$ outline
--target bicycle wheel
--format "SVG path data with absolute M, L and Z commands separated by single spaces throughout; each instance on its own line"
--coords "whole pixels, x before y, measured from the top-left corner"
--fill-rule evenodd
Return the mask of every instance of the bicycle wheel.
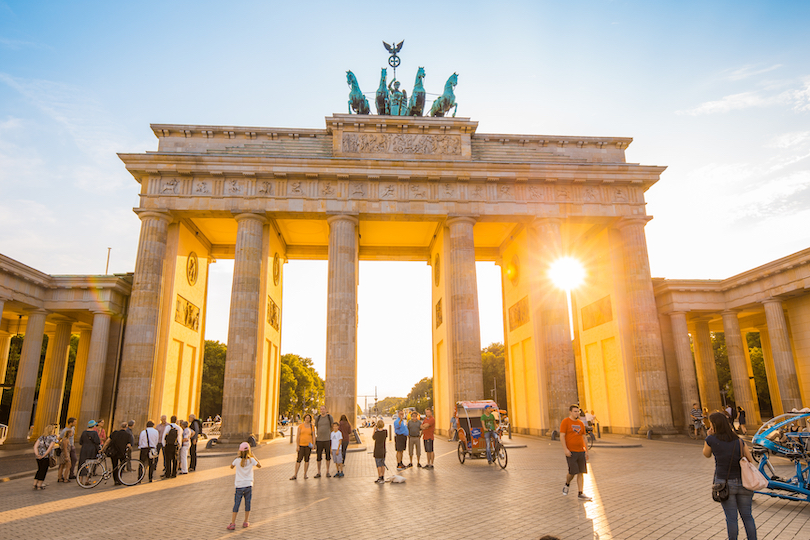
M 143 479 L 145 472 L 144 464 L 141 461 L 131 460 L 129 462 L 125 461 L 118 466 L 118 474 L 122 484 L 129 486 L 137 485 Z M 127 466 L 129 463 L 131 467 L 131 470 L 127 471 Z
M 695 426 L 693 425 L 689 425 L 687 431 L 688 436 L 692 439 L 696 439 L 696 433 Z
M 466 450 L 462 441 L 459 441 L 458 448 L 457 453 L 458 451 L 458 458 L 461 464 L 464 464 L 466 457 Z
M 587 449 L 589 450 L 592 448 L 595 441 L 595 437 L 593 433 L 589 433 L 587 439 Z
M 76 481 L 82 487 L 88 489 L 94 487 L 100 483 L 104 476 L 103 473 L 103 468 L 97 461 L 86 461 L 79 469 L 77 472 Z
M 504 446 L 499 444 L 496 453 L 496 457 L 498 464 L 502 469 L 506 468 L 508 462 L 508 458 L 506 450 Z

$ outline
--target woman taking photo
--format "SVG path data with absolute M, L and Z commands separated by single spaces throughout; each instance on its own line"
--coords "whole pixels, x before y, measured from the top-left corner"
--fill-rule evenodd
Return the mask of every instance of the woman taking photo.
M 50 465 L 50 457 L 57 442 L 57 438 L 55 434 L 56 426 L 50 425 L 45 428 L 43 435 L 37 439 L 33 448 L 37 463 L 38 469 L 35 475 L 35 482 L 33 485 L 33 490 L 41 489 L 45 489 L 46 485 L 44 481 Z
M 308 478 L 307 474 L 311 452 L 314 445 L 314 438 L 312 420 L 311 414 L 305 414 L 302 421 L 297 430 L 297 447 L 298 451 L 294 474 L 289 480 L 296 480 L 301 461 L 305 461 L 304 470 L 304 479 Z
M 727 482 L 729 494 L 728 499 L 721 502 L 725 514 L 728 536 L 730 540 L 736 540 L 738 536 L 738 512 L 742 519 L 748 540 L 757 540 L 756 528 L 751 510 L 753 493 L 742 485 L 741 470 L 739 462 L 742 457 L 746 457 L 750 463 L 755 463 L 749 450 L 732 428 L 726 415 L 720 412 L 714 412 L 709 416 L 710 426 L 704 443 L 703 454 L 706 458 L 715 457 L 714 484 Z

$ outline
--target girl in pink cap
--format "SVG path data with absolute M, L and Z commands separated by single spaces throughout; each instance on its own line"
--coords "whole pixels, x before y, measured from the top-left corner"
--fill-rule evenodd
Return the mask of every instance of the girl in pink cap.
M 245 503 L 245 517 L 242 527 L 246 529 L 249 525 L 249 518 L 251 506 L 253 479 L 253 467 L 261 468 L 261 464 L 253 455 L 247 442 L 244 442 L 240 444 L 238 457 L 232 463 L 230 469 L 236 469 L 235 476 L 235 492 L 232 519 L 230 523 L 227 527 L 228 530 L 234 530 L 236 518 L 238 513 L 242 498 L 244 497 Z

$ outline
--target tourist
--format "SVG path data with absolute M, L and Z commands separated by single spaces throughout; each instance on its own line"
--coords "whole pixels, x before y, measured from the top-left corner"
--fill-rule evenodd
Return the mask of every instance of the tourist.
M 187 421 L 181 421 L 180 425 L 182 428 L 182 442 L 180 446 L 180 457 L 179 461 L 180 465 L 180 470 L 179 474 L 188 474 L 188 458 L 191 436 L 191 430 Z
M 408 435 L 408 450 L 410 462 L 409 461 L 408 468 L 413 467 L 413 460 L 414 448 L 417 456 L 417 466 L 421 469 L 421 426 L 420 415 L 416 412 L 412 412 L 407 423 Z
M 492 449 L 496 441 L 496 436 L 495 432 L 496 428 L 497 420 L 494 414 L 494 407 L 490 406 L 487 406 L 482 414 L 480 418 L 486 446 L 486 453 L 488 464 L 492 464 L 494 462 L 494 458 L 492 454 Z
M 756 527 L 752 514 L 752 504 L 753 492 L 745 488 L 742 484 L 742 476 L 739 462 L 743 456 L 751 463 L 755 463 L 749 449 L 732 429 L 727 417 L 721 411 L 710 414 L 710 427 L 704 443 L 703 454 L 706 458 L 715 457 L 714 484 L 727 482 L 729 494 L 728 499 L 721 502 L 725 514 L 728 537 L 732 540 L 736 540 L 738 536 L 738 513 L 742 519 L 748 540 L 756 540 L 757 536 Z
M 135 441 L 134 436 L 133 428 L 135 424 L 135 420 L 129 420 L 127 424 L 126 430 L 129 435 L 133 446 Z M 126 464 L 126 469 L 128 472 L 132 472 L 131 460 L 132 456 L 132 445 L 127 450 L 126 460 L 127 466 Z
M 161 453 L 163 457 L 163 473 L 161 477 L 166 477 L 167 466 L 166 451 L 164 446 L 162 442 L 164 437 L 165 433 L 169 426 L 166 415 L 162 415 L 160 418 L 160 423 L 155 427 L 159 434 L 158 445 L 158 449 Z
M 71 462 L 69 474 L 69 480 L 75 479 L 75 475 L 78 458 L 75 447 L 76 418 L 70 417 L 67 421 L 66 427 L 60 432 L 60 438 L 68 437 L 70 445 L 69 457 Z
M 50 457 L 57 442 L 56 429 L 56 425 L 48 425 L 41 436 L 37 439 L 33 448 L 37 463 L 38 469 L 35 475 L 35 482 L 32 489 L 44 489 L 48 485 L 44 483 L 50 464 Z
M 102 419 L 100 419 L 97 424 L 95 429 L 99 435 L 102 445 L 105 443 L 108 437 L 105 428 L 105 421 Z
M 246 529 L 249 525 L 249 517 L 251 509 L 252 493 L 252 488 L 254 480 L 253 473 L 253 467 L 261 468 L 261 464 L 253 455 L 247 442 L 244 442 L 240 444 L 238 457 L 234 459 L 230 467 L 232 469 L 236 468 L 235 475 L 235 488 L 234 503 L 231 522 L 227 527 L 228 530 L 234 530 L 236 518 L 238 513 L 242 498 L 245 500 L 245 515 L 242 527 Z
M 307 473 L 312 449 L 314 445 L 314 438 L 313 434 L 314 428 L 312 424 L 312 417 L 309 413 L 305 414 L 301 423 L 298 427 L 296 440 L 297 446 L 297 457 L 294 474 L 289 480 L 296 480 L 301 461 L 305 461 L 304 470 L 304 479 L 308 478 Z
M 568 494 L 571 480 L 576 476 L 578 487 L 578 499 L 588 502 L 592 499 L 583 493 L 584 479 L 583 475 L 587 473 L 588 452 L 585 445 L 584 436 L 586 432 L 586 427 L 579 419 L 580 410 L 578 405 L 570 405 L 569 410 L 569 416 L 562 420 L 560 427 L 560 437 L 568 465 L 568 472 L 565 484 L 562 491 L 564 496 Z
M 189 471 L 195 471 L 197 464 L 197 445 L 199 437 L 202 433 L 202 424 L 199 419 L 198 420 L 194 414 L 189 414 L 189 427 L 192 431 L 189 449 Z
M 342 447 L 343 435 L 340 429 L 340 424 L 336 421 L 332 427 L 332 431 L 330 434 L 330 441 L 331 445 L 330 448 L 332 459 L 335 464 L 336 472 L 335 477 L 338 478 L 345 476 L 342 472 L 343 468 Z
M 87 428 L 81 435 L 79 441 L 81 447 L 80 451 L 78 467 L 81 468 L 85 461 L 95 459 L 100 452 L 101 446 L 101 442 L 97 431 L 94 429 L 97 424 L 94 420 L 89 420 Z
M 321 478 L 321 468 L 322 454 L 325 454 L 326 462 L 326 478 L 331 477 L 330 470 L 331 457 L 330 446 L 330 437 L 332 426 L 334 422 L 333 417 L 327 411 L 326 406 L 320 406 L 320 413 L 315 417 L 316 439 L 316 449 L 317 473 L 314 478 Z
M 745 435 L 747 435 L 746 420 L 746 412 L 741 405 L 737 407 L 738 414 L 738 418 L 739 430 Z
M 454 442 L 456 441 L 458 436 L 457 427 L 457 419 L 455 414 L 451 417 L 450 432 L 450 439 L 453 443 Z
M 159 433 L 154 427 L 154 422 L 150 419 L 146 424 L 146 428 L 140 433 L 138 446 L 140 450 L 140 460 L 148 472 L 149 483 L 153 481 L 153 476 L 157 462 L 157 449 L 160 442 Z
M 113 477 L 115 485 L 121 485 L 118 467 L 120 463 L 126 460 L 128 451 L 133 442 L 132 436 L 127 431 L 128 422 L 122 422 L 119 429 L 113 432 L 106 442 L 102 446 L 102 451 L 106 451 L 112 462 L 112 467 Z
M 386 467 L 385 463 L 386 451 L 386 441 L 388 434 L 385 428 L 384 420 L 380 419 L 377 423 L 373 434 L 374 446 L 373 457 L 374 455 L 378 476 L 378 477 L 375 483 L 380 484 L 384 484 L 385 482 L 384 476 Z
M 342 461 L 343 467 L 341 471 L 345 468 L 346 459 L 347 455 L 347 451 L 349 444 L 351 436 L 352 429 L 351 425 L 348 421 L 347 415 L 343 414 L 340 418 L 339 426 L 343 437 L 341 445 Z
M 422 431 L 422 437 L 427 460 L 426 469 L 434 469 L 434 442 L 435 418 L 430 408 L 425 408 L 425 418 L 420 427 Z
M 173 415 L 169 424 L 165 430 L 161 441 L 164 449 L 164 458 L 166 470 L 165 473 L 165 479 L 177 477 L 177 464 L 178 452 L 182 438 L 182 429 L 176 423 L 177 418 Z
M 395 442 L 395 446 L 397 462 L 397 468 L 401 470 L 406 468 L 402 461 L 404 452 L 406 448 L 408 439 L 408 430 L 407 423 L 405 419 L 405 414 L 403 410 L 399 410 L 397 413 L 397 417 L 394 421 Z
M 73 433 L 67 428 L 61 432 L 64 434 L 60 436 L 58 450 L 58 482 L 69 482 L 69 478 L 71 466 L 71 460 L 70 449 L 71 445 L 70 436 Z

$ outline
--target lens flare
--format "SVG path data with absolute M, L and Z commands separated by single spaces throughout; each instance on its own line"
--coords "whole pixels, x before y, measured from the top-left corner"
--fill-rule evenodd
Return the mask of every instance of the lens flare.
M 569 291 L 575 288 L 581 284 L 585 276 L 585 272 L 581 263 L 576 259 L 569 257 L 564 257 L 553 262 L 549 270 L 549 277 L 556 286 L 564 290 Z

